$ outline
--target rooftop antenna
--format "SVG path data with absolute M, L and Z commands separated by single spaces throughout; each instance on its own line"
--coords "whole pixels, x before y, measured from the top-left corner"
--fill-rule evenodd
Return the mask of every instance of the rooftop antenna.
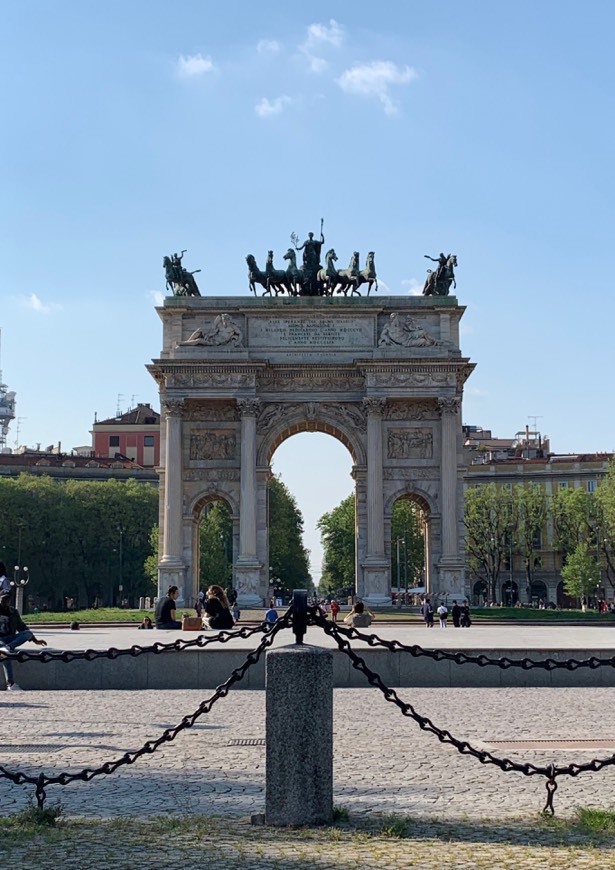
M 134 408 L 135 398 L 139 395 L 137 394 L 132 394 L 131 399 L 131 408 Z
M 1 367 L 0 368 L 0 450 L 4 450 L 10 424 L 15 417 L 16 395 L 14 391 L 9 391 L 7 385 L 3 383 Z M 0 349 L 1 347 L 1 328 L 0 330 Z
M 118 393 L 117 396 L 117 400 L 116 417 L 122 416 L 121 415 L 121 401 L 124 397 L 124 394 Z
M 544 415 L 528 415 L 528 419 L 534 421 L 533 431 L 536 432 L 537 430 L 537 419 L 542 419 Z
M 20 428 L 21 422 L 27 419 L 28 418 L 22 417 L 17 417 L 16 420 L 17 423 L 16 428 L 16 433 L 15 442 L 14 440 L 15 447 L 19 447 L 19 438 Z

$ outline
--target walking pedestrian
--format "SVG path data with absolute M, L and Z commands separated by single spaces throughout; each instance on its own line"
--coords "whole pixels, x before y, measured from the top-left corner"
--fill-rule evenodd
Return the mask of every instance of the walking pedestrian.
M 338 622 L 337 621 L 337 617 L 340 611 L 340 606 L 336 599 L 332 598 L 330 604 L 331 618 L 334 623 Z
M 471 627 L 470 609 L 467 601 L 463 600 L 461 608 L 461 627 Z
M 441 604 L 437 609 L 438 617 L 439 615 L 440 627 L 442 629 L 446 629 L 447 625 L 448 609 L 445 604 Z
M 434 621 L 433 606 L 432 606 L 429 598 L 426 598 L 421 608 L 421 612 L 426 625 L 426 627 L 430 628 L 434 626 Z

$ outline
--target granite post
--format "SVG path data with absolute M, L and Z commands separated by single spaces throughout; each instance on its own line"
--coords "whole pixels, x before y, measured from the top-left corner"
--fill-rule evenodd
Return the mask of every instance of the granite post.
M 323 825 L 333 822 L 333 651 L 303 644 L 295 644 L 266 652 L 266 787 L 265 824 L 280 826 Z

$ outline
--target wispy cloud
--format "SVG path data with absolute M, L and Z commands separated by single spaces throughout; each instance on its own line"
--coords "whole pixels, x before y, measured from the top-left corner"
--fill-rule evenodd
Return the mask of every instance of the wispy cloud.
M 386 114 L 390 116 L 397 114 L 398 107 L 389 94 L 391 86 L 407 84 L 417 78 L 416 70 L 408 66 L 400 67 L 390 61 L 375 61 L 367 64 L 358 64 L 344 71 L 338 80 L 338 84 L 345 92 L 370 98 L 377 98 L 383 107 Z
M 257 52 L 263 54 L 275 54 L 280 52 L 281 46 L 279 42 L 276 40 L 261 39 L 257 44 Z
M 210 56 L 204 57 L 201 53 L 194 55 L 180 55 L 176 64 L 176 70 L 178 77 L 186 79 L 201 76 L 207 73 L 215 72 L 216 68 Z
M 299 47 L 307 59 L 311 72 L 320 73 L 327 69 L 328 63 L 319 53 L 325 48 L 338 48 L 344 40 L 344 29 L 334 19 L 330 19 L 328 24 L 317 23 L 311 24 L 308 28 L 306 39 Z
M 41 314 L 48 314 L 55 310 L 61 309 L 61 306 L 55 303 L 45 303 L 34 293 L 32 293 L 27 296 L 20 297 L 20 301 L 23 306 L 31 310 Z
M 421 295 L 424 284 L 424 281 L 420 282 L 415 278 L 401 280 L 402 285 L 407 286 L 407 292 L 411 295 Z
M 164 302 L 165 296 L 162 292 L 158 291 L 149 291 L 149 294 L 148 294 L 153 301 L 155 306 L 159 307 L 163 306 Z
M 292 104 L 292 99 L 285 95 L 283 95 L 271 100 L 264 97 L 256 104 L 255 109 L 256 114 L 262 118 L 268 118 L 279 114 L 288 106 Z

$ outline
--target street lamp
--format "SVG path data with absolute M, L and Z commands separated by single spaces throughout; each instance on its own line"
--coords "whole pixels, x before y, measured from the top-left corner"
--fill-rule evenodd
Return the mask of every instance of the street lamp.
M 23 590 L 30 580 L 29 569 L 27 566 L 14 565 L 13 583 L 15 590 L 15 604 L 16 608 L 20 614 L 23 614 Z
M 397 572 L 396 570 L 397 578 L 397 591 L 398 597 L 401 591 L 400 576 L 400 543 L 403 543 L 405 547 L 405 539 L 400 537 L 396 538 L 396 558 Z

